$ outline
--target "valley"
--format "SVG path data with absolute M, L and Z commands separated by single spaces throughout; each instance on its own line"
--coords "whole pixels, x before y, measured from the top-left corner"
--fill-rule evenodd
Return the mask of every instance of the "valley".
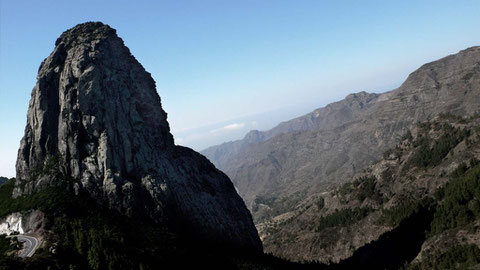
M 411 74 L 399 88 L 383 94 L 356 93 L 304 116 L 285 122 L 268 131 L 250 131 L 244 139 L 208 148 L 201 152 L 229 175 L 252 213 L 266 252 L 294 261 L 318 261 L 324 263 L 359 264 L 359 260 L 372 269 L 396 269 L 413 260 L 418 262 L 427 242 L 434 241 L 422 232 L 430 230 L 434 211 L 431 205 L 403 211 L 421 211 L 419 218 L 431 217 L 425 220 L 417 220 L 409 213 L 394 222 L 380 222 L 389 208 L 414 206 L 401 206 L 435 197 L 435 192 L 451 180 L 452 171 L 472 160 L 479 159 L 478 140 L 478 110 L 480 106 L 480 47 L 473 47 L 422 66 Z M 400 247 L 413 253 L 401 257 L 396 249 Z M 378 261 L 378 252 L 384 252 L 385 265 Z M 429 148 L 432 143 L 442 145 L 431 154 Z M 478 239 L 476 230 L 467 233 L 471 239 Z M 475 227 L 474 217 L 467 227 Z M 455 239 L 451 244 L 455 248 L 458 243 Z

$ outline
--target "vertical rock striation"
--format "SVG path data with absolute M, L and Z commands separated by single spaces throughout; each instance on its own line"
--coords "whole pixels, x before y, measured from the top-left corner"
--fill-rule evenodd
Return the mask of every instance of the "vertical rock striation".
M 174 141 L 152 77 L 133 56 L 113 28 L 98 22 L 89 22 L 77 26 L 63 33 L 56 42 L 54 51 L 41 64 L 29 106 L 25 134 L 21 142 L 16 166 L 17 176 L 13 197 L 29 194 L 53 186 L 69 186 L 76 192 L 84 191 L 97 201 L 128 215 L 147 217 L 157 222 L 167 222 L 185 226 L 198 237 L 233 246 L 261 250 L 261 244 L 250 214 L 227 176 L 215 168 L 206 158 L 190 149 L 174 145 Z

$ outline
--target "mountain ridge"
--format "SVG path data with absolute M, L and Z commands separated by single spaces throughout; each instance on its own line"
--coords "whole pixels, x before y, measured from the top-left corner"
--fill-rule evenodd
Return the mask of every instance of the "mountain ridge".
M 255 144 L 247 144 L 233 151 L 225 147 L 214 147 L 201 152 L 215 164 L 229 175 L 257 221 L 270 218 L 289 209 L 305 196 L 341 183 L 372 162 L 380 158 L 382 153 L 395 144 L 399 137 L 416 123 L 426 120 L 442 112 L 451 112 L 457 114 L 474 113 L 480 106 L 478 97 L 480 90 L 477 86 L 480 72 L 480 47 L 476 46 L 461 51 L 457 53 L 426 64 L 410 74 L 400 87 L 382 94 L 372 94 L 374 98 L 364 110 L 357 110 L 355 116 L 335 124 L 335 113 L 327 116 L 326 123 L 331 121 L 332 125 L 314 130 L 287 132 Z M 348 98 L 334 104 L 348 104 Z M 307 119 L 313 112 L 302 117 Z M 329 105 L 318 110 L 325 110 Z M 337 115 L 342 112 L 339 108 Z
M 379 95 L 374 93 L 367 93 L 361 90 L 361 92 L 349 94 L 344 100 L 339 101 L 328 104 L 324 107 L 315 110 L 307 114 L 282 122 L 273 128 L 265 131 L 253 130 L 249 131 L 242 139 L 223 143 L 219 145 L 207 148 L 199 152 L 206 156 L 217 166 L 221 167 L 224 162 L 224 155 L 232 155 L 221 148 L 232 149 L 232 153 L 237 153 L 242 149 L 250 145 L 262 142 L 278 135 L 298 131 L 316 130 L 324 126 L 330 127 L 334 125 L 332 119 L 325 117 L 330 114 L 334 114 L 341 110 L 339 107 L 348 111 L 343 115 L 339 114 L 335 120 L 347 121 L 353 112 L 348 112 L 349 108 L 353 110 L 354 105 L 358 105 L 360 110 L 364 109 L 363 106 L 371 106 L 372 104 Z M 326 118 L 326 121 L 321 121 Z

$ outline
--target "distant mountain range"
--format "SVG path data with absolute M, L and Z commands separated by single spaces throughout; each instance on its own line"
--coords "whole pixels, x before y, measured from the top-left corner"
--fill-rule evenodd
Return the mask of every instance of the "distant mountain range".
M 406 81 L 398 88 L 382 94 L 372 94 L 364 92 L 349 95 L 343 100 L 327 105 L 308 114 L 283 123 L 268 131 L 251 131 L 243 139 L 211 147 L 201 152 L 230 177 L 252 213 L 257 224 L 273 218 L 291 210 L 307 197 L 330 189 L 343 183 L 375 161 L 379 160 L 383 152 L 397 143 L 402 134 L 419 122 L 428 120 L 443 112 L 448 112 L 459 115 L 470 114 L 480 109 L 480 47 L 473 47 L 424 65 L 409 75 Z

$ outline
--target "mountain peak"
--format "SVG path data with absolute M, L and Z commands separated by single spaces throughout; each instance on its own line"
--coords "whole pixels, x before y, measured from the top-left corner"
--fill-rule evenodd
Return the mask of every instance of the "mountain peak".
M 345 99 L 353 99 L 365 97 L 368 93 L 364 91 L 363 91 L 356 93 L 352 93 L 348 95 L 347 95 Z
M 361 102 L 369 102 L 379 96 L 379 94 L 373 93 L 369 93 L 365 91 L 363 91 L 356 93 L 352 93 L 346 96 L 345 99 L 347 101 L 357 100 Z
M 105 24 L 101 22 L 87 22 L 85 23 L 79 24 L 61 34 L 61 35 L 57 40 L 55 44 L 57 47 L 61 43 L 70 44 L 76 41 L 82 42 L 86 42 L 91 40 L 104 38 L 111 37 L 117 37 L 116 30 Z
M 32 194 L 50 187 L 63 187 L 75 193 L 86 193 L 96 201 L 129 216 L 147 218 L 156 223 L 169 223 L 184 228 L 197 237 L 238 247 L 246 247 L 261 251 L 261 244 L 250 214 L 227 176 L 215 168 L 207 159 L 190 149 L 174 145 L 168 122 L 152 77 L 132 55 L 113 29 L 101 22 L 91 22 L 78 25 L 62 34 L 57 41 L 54 51 L 41 64 L 29 106 L 25 134 L 21 142 L 16 166 L 17 176 L 13 197 Z

